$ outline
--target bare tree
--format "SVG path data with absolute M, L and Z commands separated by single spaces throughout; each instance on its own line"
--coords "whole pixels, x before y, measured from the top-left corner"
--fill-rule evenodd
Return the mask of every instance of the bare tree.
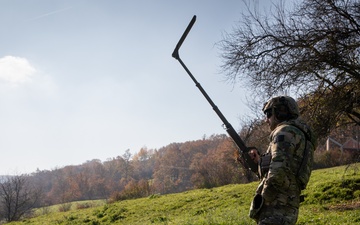
M 247 3 L 247 12 L 242 15 L 242 22 L 230 33 L 226 34 L 220 45 L 223 52 L 222 57 L 224 61 L 223 68 L 228 79 L 233 82 L 246 80 L 249 87 L 267 98 L 285 90 L 296 91 L 302 100 L 303 114 L 308 117 L 320 137 L 328 135 L 331 130 L 343 124 L 355 124 L 360 125 L 360 13 L 360 2 L 356 0 L 304 0 L 288 11 L 282 2 L 274 7 L 270 14 L 262 14 Z M 326 127 L 322 126 L 326 121 Z
M 11 176 L 7 177 L 7 179 L 0 183 L 0 215 L 3 217 L 0 219 L 5 219 L 7 222 L 19 220 L 20 218 L 28 213 L 30 213 L 38 201 L 41 195 L 41 190 L 32 185 L 29 180 L 29 176 L 25 175 L 21 175 L 19 176 Z

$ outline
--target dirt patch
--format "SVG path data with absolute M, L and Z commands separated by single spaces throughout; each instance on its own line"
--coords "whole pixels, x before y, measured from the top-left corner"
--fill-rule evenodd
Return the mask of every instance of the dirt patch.
M 356 201 L 354 202 L 349 202 L 333 205 L 328 207 L 329 210 L 342 211 L 351 210 L 360 209 L 360 201 Z

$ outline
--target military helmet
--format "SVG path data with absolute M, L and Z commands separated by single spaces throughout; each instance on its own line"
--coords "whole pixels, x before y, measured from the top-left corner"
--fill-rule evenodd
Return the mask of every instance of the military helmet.
M 291 97 L 287 96 L 280 96 L 272 98 L 265 103 L 263 109 L 261 110 L 265 113 L 268 110 L 272 110 L 272 112 L 274 112 L 282 106 L 286 106 L 290 115 L 292 118 L 296 118 L 299 117 L 300 113 L 299 110 L 298 105 L 295 100 Z

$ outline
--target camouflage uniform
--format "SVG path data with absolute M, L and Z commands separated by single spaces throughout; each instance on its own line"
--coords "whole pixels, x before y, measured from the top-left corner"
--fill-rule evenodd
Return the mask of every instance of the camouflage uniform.
M 295 224 L 297 220 L 300 202 L 300 198 L 301 190 L 305 188 L 310 177 L 313 158 L 313 153 L 316 143 L 314 136 L 311 130 L 305 123 L 298 119 L 294 119 L 279 123 L 271 133 L 269 146 L 265 155 L 269 157 L 270 162 L 267 171 L 261 171 L 261 181 L 256 191 L 256 195 L 252 203 L 250 211 L 250 217 L 254 219 L 257 223 L 262 225 L 279 224 L 288 225 Z

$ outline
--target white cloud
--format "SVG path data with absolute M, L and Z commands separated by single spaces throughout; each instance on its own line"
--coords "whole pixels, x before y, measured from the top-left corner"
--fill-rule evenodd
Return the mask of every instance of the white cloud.
M 2 58 L 0 58 L 0 81 L 2 81 L 14 84 L 22 83 L 30 81 L 36 70 L 28 61 L 26 58 L 17 57 L 11 56 L 6 56 Z

